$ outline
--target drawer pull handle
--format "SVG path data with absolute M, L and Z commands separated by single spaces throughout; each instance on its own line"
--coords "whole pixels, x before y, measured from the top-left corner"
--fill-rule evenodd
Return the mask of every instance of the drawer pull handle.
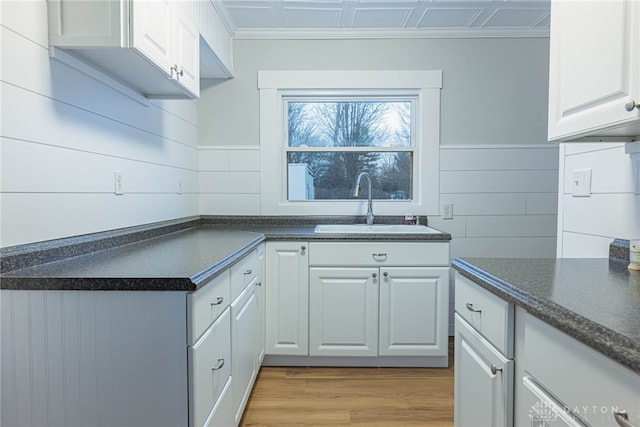
M 244 274 L 244 275 L 248 275 L 252 274 L 252 270 L 250 269 L 249 269 L 245 271 Z
M 218 305 L 223 304 L 221 303 L 225 300 L 224 299 L 223 297 L 217 297 L 215 301 L 211 303 L 211 306 Z
M 622 427 L 633 427 L 633 425 L 629 422 L 629 418 L 628 413 L 624 410 L 620 410 L 622 411 L 615 411 L 614 413 L 614 417 L 618 425 Z
M 387 257 L 387 253 L 372 253 L 372 257 L 375 259 L 376 258 L 385 258 Z
M 476 312 L 480 313 L 482 310 L 474 308 L 473 304 L 471 303 L 466 303 L 466 309 L 472 312 Z
M 212 367 L 212 371 L 220 370 L 224 365 L 225 362 L 223 358 L 219 358 L 218 361 L 218 366 L 216 367 Z
M 495 375 L 499 372 L 501 372 L 504 370 L 501 368 L 496 367 L 498 366 L 492 365 L 491 368 L 491 372 L 494 376 Z

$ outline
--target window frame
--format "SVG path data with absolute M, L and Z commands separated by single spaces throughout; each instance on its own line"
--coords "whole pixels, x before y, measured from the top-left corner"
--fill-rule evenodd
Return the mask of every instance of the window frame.
M 261 215 L 363 215 L 366 210 L 366 200 L 287 200 L 287 167 L 286 154 L 288 150 L 285 124 L 286 114 L 286 100 L 293 97 L 368 96 L 415 98 L 413 125 L 415 134 L 414 159 L 414 200 L 375 200 L 373 212 L 377 215 L 404 215 L 409 213 L 423 215 L 437 215 L 439 211 L 439 157 L 440 135 L 440 92 L 442 85 L 442 70 L 408 71 L 385 71 L 258 71 L 258 83 L 260 106 L 261 188 L 260 193 Z

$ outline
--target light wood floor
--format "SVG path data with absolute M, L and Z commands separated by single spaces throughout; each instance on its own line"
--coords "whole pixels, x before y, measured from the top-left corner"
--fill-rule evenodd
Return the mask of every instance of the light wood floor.
M 354 426 L 453 426 L 453 362 L 450 356 L 450 368 L 337 368 L 263 367 L 260 371 L 240 426 Z

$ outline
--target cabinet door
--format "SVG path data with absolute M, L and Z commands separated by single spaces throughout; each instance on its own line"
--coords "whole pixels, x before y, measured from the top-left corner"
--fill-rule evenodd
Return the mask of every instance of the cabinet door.
M 251 283 L 246 289 L 231 305 L 232 363 L 232 401 L 236 426 L 239 422 L 250 394 L 253 383 L 257 374 L 256 355 L 256 326 L 258 322 L 258 309 L 255 294 L 255 284 Z
M 227 384 L 231 374 L 231 340 L 230 311 L 228 308 L 193 346 L 188 348 L 190 379 L 190 426 L 199 427 L 203 426 Z
M 277 355 L 308 355 L 308 314 L 309 298 L 307 242 L 283 241 L 271 241 L 266 244 L 266 337 L 266 353 Z
M 549 140 L 559 140 L 586 135 L 606 135 L 606 131 L 635 121 L 635 129 L 629 129 L 627 135 L 638 135 L 640 128 L 637 123 L 640 118 L 640 109 L 626 110 L 625 105 L 630 99 L 640 103 L 640 3 L 634 0 L 619 0 L 615 1 L 552 1 L 550 51 Z
M 459 427 L 480 426 L 511 426 L 513 419 L 513 361 L 505 358 L 494 348 L 464 320 L 456 314 L 455 319 L 455 355 L 454 398 L 454 425 Z
M 415 356 L 425 356 L 448 355 L 448 296 L 449 268 L 432 268 L 388 267 L 381 268 L 380 289 L 380 311 L 379 315 L 380 341 L 379 355 L 384 356 L 400 355 Z
M 200 75 L 200 65 L 199 50 L 200 36 L 196 27 L 182 10 L 179 5 L 176 5 L 175 28 L 174 60 L 177 70 L 174 72 L 179 83 L 188 90 L 196 97 L 199 97 Z
M 258 270 L 256 278 L 256 297 L 258 309 L 258 318 L 256 328 L 256 343 L 257 367 L 261 366 L 263 360 L 265 355 L 265 336 L 266 330 L 265 326 L 266 304 L 266 287 L 264 277 L 266 257 L 265 256 L 265 249 L 264 244 L 257 248 L 258 262 Z
M 174 5 L 171 0 L 157 0 L 153 1 L 131 1 L 131 47 L 137 50 L 146 58 L 168 74 L 171 74 L 171 69 L 174 65 L 173 39 L 175 26 L 174 17 Z
M 519 419 L 518 425 L 529 425 L 533 427 L 584 427 L 588 424 L 583 423 L 578 417 L 572 414 L 569 407 L 557 401 L 543 390 L 532 378 L 527 376 L 523 378 L 522 385 L 524 407 L 527 407 L 527 412 L 518 415 Z
M 378 268 L 310 268 L 309 273 L 310 296 L 309 319 L 309 353 L 313 356 L 378 356 Z

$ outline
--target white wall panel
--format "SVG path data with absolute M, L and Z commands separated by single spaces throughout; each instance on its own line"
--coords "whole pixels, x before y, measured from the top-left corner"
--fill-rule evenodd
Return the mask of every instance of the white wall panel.
M 615 144 L 614 146 L 604 149 L 586 152 L 574 155 L 567 155 L 565 159 L 565 166 L 566 172 L 564 178 L 563 176 L 565 193 L 570 193 L 572 187 L 573 171 L 577 169 L 589 168 L 592 169 L 592 182 L 591 189 L 592 193 L 635 193 L 634 179 L 633 162 L 630 156 L 625 153 L 624 145 Z
M 635 169 L 631 156 L 625 153 L 625 143 L 572 143 L 561 145 L 562 174 L 560 178 L 560 188 L 563 194 L 559 197 L 558 246 L 559 257 L 608 257 L 610 243 L 616 238 L 627 239 L 640 239 L 640 196 L 636 194 Z M 586 168 L 592 169 L 590 197 L 572 197 L 571 192 L 574 170 Z
M 213 193 L 224 194 L 254 194 L 259 195 L 260 191 L 260 177 L 259 172 L 200 172 L 200 190 L 201 194 Z
M 46 48 L 48 45 L 48 25 L 42 25 L 42 22 L 46 22 L 47 16 L 47 4 L 46 0 L 4 0 L 0 2 L 0 25 L 4 26 L 10 29 L 14 32 Z M 6 34 L 2 33 L 3 38 Z
M 549 169 L 557 169 L 557 149 L 551 145 L 547 147 L 539 146 L 481 146 L 481 147 L 470 145 L 466 146 L 441 146 L 440 170 L 490 170 Z
M 640 236 L 639 222 L 640 214 L 637 209 L 637 197 L 632 194 L 605 193 L 607 194 L 594 194 L 590 197 L 573 197 L 569 195 L 564 195 L 564 231 L 607 237 L 610 237 L 610 241 L 616 238 L 635 238 L 632 236 Z
M 557 219 L 556 215 L 530 215 L 512 216 L 505 215 L 501 216 L 471 216 L 467 218 L 466 237 L 555 237 L 556 233 L 556 223 Z
M 452 258 L 461 257 L 488 257 L 511 258 L 551 258 L 555 257 L 556 237 L 514 237 L 512 238 L 456 238 L 451 241 L 451 254 Z
M 558 195 L 556 191 L 552 193 L 526 193 L 526 213 L 532 215 L 537 215 L 551 214 L 556 215 L 558 211 Z
M 453 203 L 454 207 L 454 215 L 503 215 L 526 214 L 526 206 L 527 195 L 523 193 L 486 193 L 482 194 L 470 193 L 445 193 L 440 196 L 441 203 Z
M 3 192 L 52 193 L 58 192 L 114 193 L 114 171 L 118 170 L 124 173 L 124 193 L 178 193 L 178 179 L 182 179 L 182 193 L 198 193 L 198 171 L 169 166 L 159 165 L 69 149 L 6 138 L 2 138 L 2 156 L 0 172 L 0 187 Z
M 563 251 L 559 255 L 559 257 L 566 258 L 608 258 L 609 254 L 609 246 L 612 240 L 612 238 L 580 233 L 567 232 L 563 232 L 562 236 L 563 244 Z
M 197 141 L 197 104 L 192 100 L 154 101 L 146 107 L 122 95 L 118 92 L 50 58 L 48 50 L 4 28 L 0 28 L 3 60 L 1 64 L 3 81 L 78 108 L 104 117 L 183 144 L 192 145 Z
M 206 215 L 260 215 L 260 198 L 259 194 L 200 194 L 199 199 L 201 214 Z
M 48 49 L 47 3 L 43 0 L 3 1 L 0 31 L 1 54 L 0 69 L 1 110 L 0 151 L 2 188 L 0 218 L 1 246 L 10 246 L 190 216 L 198 215 L 198 107 L 195 101 L 152 100 L 147 107 L 137 103 L 108 87 L 50 58 Z M 114 196 L 114 170 L 124 171 L 124 196 Z M 178 195 L 180 178 L 183 194 Z
M 527 192 L 553 192 L 557 191 L 557 170 L 516 170 L 506 171 L 502 170 L 492 171 L 463 171 L 441 171 L 440 188 L 441 193 L 504 193 Z
M 173 219 L 197 215 L 199 198 L 197 194 L 125 194 L 121 196 L 110 194 L 86 193 L 5 193 L 2 198 L 0 232 L 0 241 L 3 247 L 61 238 Z

